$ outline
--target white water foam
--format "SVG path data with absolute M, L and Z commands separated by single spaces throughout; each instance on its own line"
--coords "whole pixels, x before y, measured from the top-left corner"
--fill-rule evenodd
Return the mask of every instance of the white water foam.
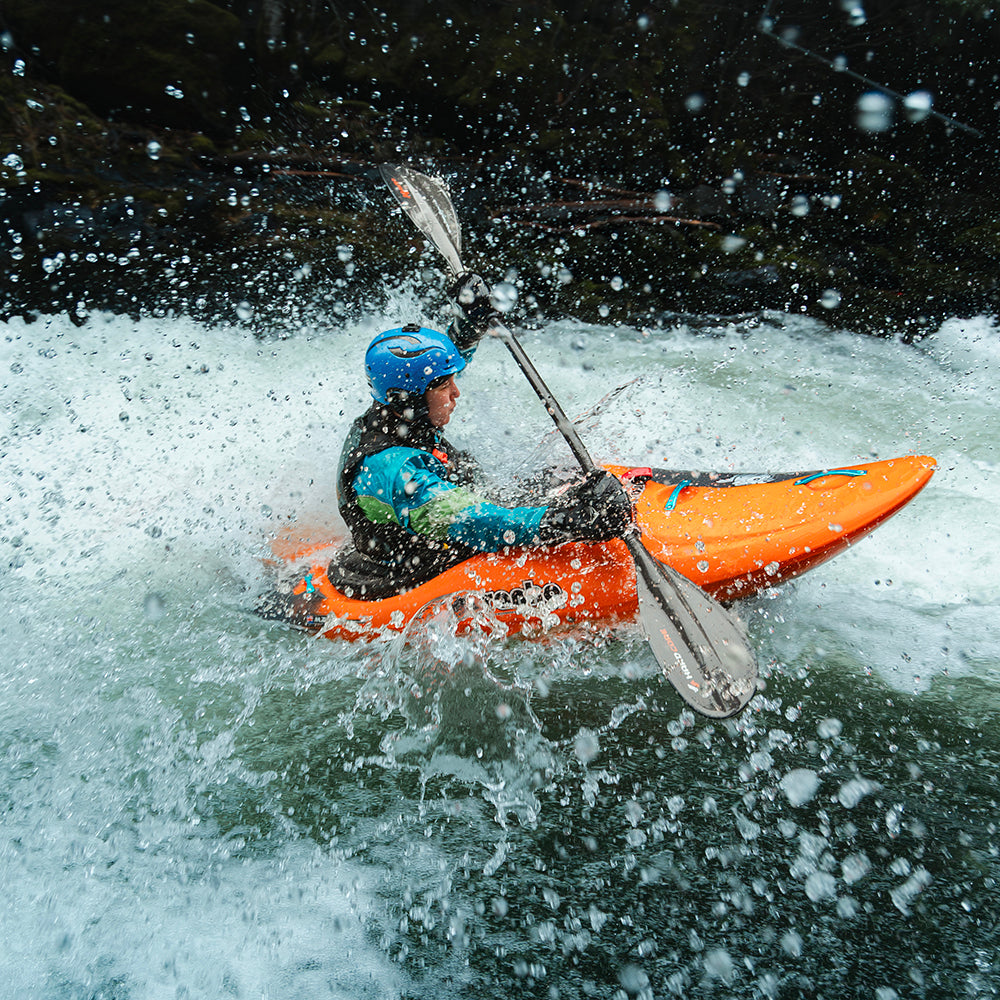
M 240 745 L 266 693 L 363 675 L 366 655 L 342 644 L 310 643 L 253 619 L 247 611 L 270 534 L 292 520 L 332 519 L 335 468 L 348 423 L 367 403 L 359 359 L 380 318 L 287 341 L 258 341 L 235 329 L 203 329 L 185 319 L 142 320 L 103 317 L 80 330 L 64 319 L 6 323 L 0 340 L 4 425 L 0 436 L 8 487 L 0 530 L 2 799 L 11 818 L 0 844 L 0 875 L 9 890 L 0 910 L 6 957 L 0 963 L 11 996 L 170 995 L 347 995 L 393 996 L 406 989 L 385 949 L 367 931 L 383 869 L 301 843 L 291 831 L 270 850 L 241 848 L 239 826 L 223 833 L 200 821 L 202 797 L 217 788 L 283 782 L 242 759 Z M 1000 656 L 993 568 L 1000 557 L 995 325 L 985 320 L 953 322 L 917 347 L 830 331 L 808 320 L 773 317 L 751 329 L 725 325 L 709 335 L 680 330 L 643 333 L 563 322 L 524 336 L 525 346 L 570 414 L 590 412 L 612 387 L 636 380 L 581 426 L 595 457 L 678 467 L 796 471 L 912 452 L 935 454 L 941 469 L 918 499 L 864 542 L 753 608 L 763 654 L 796 665 L 827 651 L 843 651 L 850 670 L 869 669 L 902 690 L 920 689 L 945 672 L 994 673 Z M 461 383 L 464 398 L 449 434 L 501 473 L 564 453 L 533 394 L 498 343 L 487 343 Z M 604 740 L 648 684 L 627 653 L 556 645 L 524 651 L 539 692 L 581 671 L 623 676 L 633 687 L 610 716 L 576 719 L 566 740 L 575 747 L 581 724 Z

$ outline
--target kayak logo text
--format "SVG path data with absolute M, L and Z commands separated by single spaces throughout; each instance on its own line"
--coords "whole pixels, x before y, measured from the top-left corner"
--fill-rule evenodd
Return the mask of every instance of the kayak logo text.
M 521 586 L 510 591 L 502 590 L 488 591 L 482 596 L 498 615 L 535 611 L 541 615 L 551 613 L 567 603 L 567 593 L 557 583 L 547 583 L 539 585 L 530 580 L 525 580 Z

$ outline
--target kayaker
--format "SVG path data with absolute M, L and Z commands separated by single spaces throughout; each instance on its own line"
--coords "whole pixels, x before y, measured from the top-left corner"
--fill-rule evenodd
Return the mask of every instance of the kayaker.
M 623 534 L 631 523 L 631 504 L 618 481 L 606 472 L 593 473 L 555 500 L 525 506 L 505 507 L 482 496 L 476 460 L 449 443 L 442 434 L 460 395 L 455 379 L 471 359 L 493 316 L 489 287 L 481 277 L 471 274 L 462 276 L 450 291 L 463 312 L 446 334 L 414 323 L 376 335 L 366 352 L 365 366 L 373 404 L 352 426 L 341 457 L 338 490 L 338 506 L 355 542 L 330 568 L 331 583 L 372 600 L 413 587 L 469 556 L 516 546 L 553 545 L 571 541 L 605 541 Z

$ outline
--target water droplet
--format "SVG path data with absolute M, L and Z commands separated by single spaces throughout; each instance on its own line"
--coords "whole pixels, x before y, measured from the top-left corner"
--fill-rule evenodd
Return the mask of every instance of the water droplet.
M 597 757 L 600 751 L 599 739 L 596 733 L 586 728 L 581 728 L 574 741 L 574 754 L 581 763 L 587 764 Z
M 144 600 L 144 615 L 147 620 L 152 621 L 157 621 L 162 618 L 165 612 L 165 603 L 163 597 L 157 593 L 148 593 Z
M 159 160 L 160 154 L 162 148 L 160 143 L 154 140 L 150 140 L 146 146 L 147 155 L 153 160 Z
M 490 299 L 492 307 L 499 312 L 505 314 L 513 310 L 517 303 L 519 294 L 516 285 L 507 281 L 502 281 L 493 286 Z
M 719 948 L 709 951 L 704 958 L 704 967 L 708 975 L 727 984 L 731 982 L 735 973 L 735 966 L 732 958 L 726 950 Z
M 241 321 L 248 322 L 253 318 L 254 312 L 253 308 L 250 303 L 244 300 L 238 303 L 235 308 L 236 315 Z
M 695 93 L 688 96 L 685 100 L 685 106 L 688 112 L 692 114 L 700 114 L 703 110 L 706 102 L 703 94 Z
M 841 302 L 841 293 L 835 289 L 825 289 L 820 298 L 820 303 L 824 308 L 831 309 L 837 308 Z
M 857 100 L 857 125 L 863 130 L 873 132 L 881 132 L 889 130 L 893 124 L 893 102 L 889 96 L 879 91 L 868 91 Z
M 839 737 L 843 729 L 843 725 L 841 721 L 835 718 L 827 718 L 820 722 L 817 729 L 818 735 L 823 739 L 829 739 Z
M 890 891 L 890 897 L 894 905 L 905 915 L 909 915 L 909 908 L 916 896 L 920 894 L 932 880 L 930 873 L 925 868 L 920 867 L 903 883 Z
M 634 799 L 630 799 L 625 805 L 625 813 L 627 818 L 632 826 L 635 828 L 645 815 L 645 811 L 639 803 Z
M 802 936 L 795 931 L 789 931 L 781 938 L 781 947 L 787 954 L 793 957 L 800 957 L 802 953 L 803 941 Z
M 619 973 L 619 981 L 622 987 L 629 996 L 635 996 L 647 990 L 649 986 L 649 979 L 647 974 L 637 966 L 630 964 L 623 967 Z
M 919 122 L 925 120 L 929 115 L 933 106 L 933 95 L 926 91 L 913 91 L 903 99 L 904 112 L 907 119 L 912 122 Z
M 885 825 L 890 837 L 894 838 L 898 836 L 902 828 L 902 818 L 903 806 L 896 804 L 891 807 L 886 813 L 885 818 Z
M 805 880 L 805 891 L 808 898 L 815 902 L 824 899 L 833 898 L 836 893 L 836 879 L 828 872 L 818 871 L 810 874 Z
M 871 863 L 868 857 L 863 853 L 856 853 L 845 858 L 841 864 L 841 871 L 843 879 L 847 884 L 853 884 L 866 876 L 871 869 Z
M 616 276 L 611 279 L 610 284 L 611 288 L 615 291 L 620 291 L 624 286 L 624 282 L 621 276 Z
M 877 790 L 880 786 L 876 783 L 864 778 L 855 778 L 843 783 L 838 791 L 837 799 L 844 808 L 853 808 L 867 795 Z
M 794 806 L 801 806 L 813 799 L 820 786 L 820 779 L 817 773 L 809 769 L 798 768 L 790 771 L 781 779 L 780 786 L 790 804 Z

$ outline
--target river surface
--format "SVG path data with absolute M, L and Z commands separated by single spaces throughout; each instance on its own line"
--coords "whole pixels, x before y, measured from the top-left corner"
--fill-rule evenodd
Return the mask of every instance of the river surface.
M 1000 331 L 988 320 L 950 321 L 917 346 L 847 335 L 795 316 L 771 314 L 733 323 L 706 319 L 645 331 L 557 322 L 525 333 L 524 344 L 597 458 L 685 468 L 798 471 L 909 453 L 933 454 L 940 466 L 925 492 L 869 538 L 799 580 L 741 604 L 768 685 L 741 717 L 721 724 L 692 716 L 663 681 L 636 627 L 503 642 L 423 636 L 362 646 L 314 639 L 252 614 L 271 537 L 294 523 L 332 526 L 336 464 L 349 420 L 367 404 L 359 359 L 382 317 L 269 342 L 180 318 L 11 321 L 0 327 L 3 492 L 0 552 L 0 996 L 14 998 L 474 998 L 861 997 L 877 1000 L 995 996 L 1000 990 L 1000 790 Z M 502 478 L 567 456 L 540 406 L 499 343 L 487 342 L 460 383 L 463 395 L 449 432 Z M 389 323 L 411 317 L 417 300 L 399 296 Z

